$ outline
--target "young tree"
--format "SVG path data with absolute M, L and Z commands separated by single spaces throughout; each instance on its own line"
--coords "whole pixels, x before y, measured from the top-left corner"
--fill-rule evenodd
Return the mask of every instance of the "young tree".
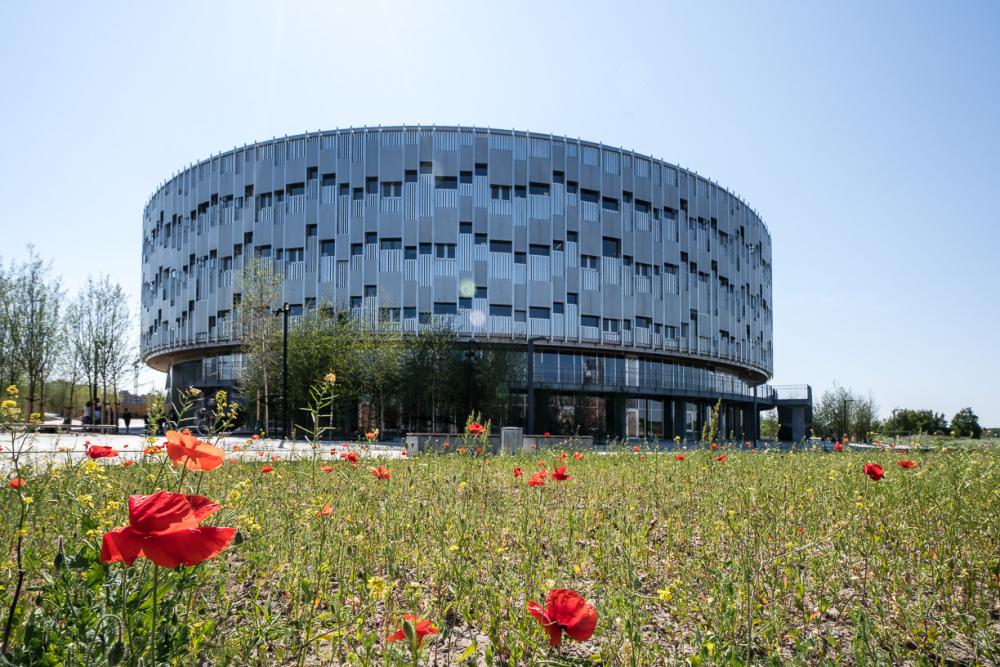
M 813 408 L 813 432 L 820 436 L 841 438 L 846 435 L 854 440 L 867 440 L 870 433 L 878 429 L 878 407 L 871 395 L 865 396 L 835 384 L 832 388 L 826 391 Z
M 404 349 L 402 335 L 384 320 L 378 320 L 374 324 L 362 323 L 358 325 L 359 333 L 357 345 L 359 388 L 373 406 L 378 417 L 378 429 L 384 430 L 387 399 L 396 393 L 392 391 L 399 381 Z
M 22 336 L 21 318 L 17 312 L 16 288 L 17 284 L 15 273 L 16 266 L 12 264 L 9 270 L 4 264 L 0 263 L 0 380 L 5 386 L 19 383 L 22 366 L 18 353 L 21 346 Z
M 951 420 L 951 428 L 953 435 L 978 439 L 982 434 L 982 429 L 978 421 L 978 417 L 969 406 L 960 410 Z
M 33 247 L 29 246 L 29 259 L 17 268 L 14 296 L 16 312 L 21 324 L 21 333 L 16 351 L 24 372 L 29 414 L 35 412 L 36 403 L 43 406 L 45 384 L 51 374 L 59 351 L 62 347 L 60 320 L 60 300 L 62 295 L 59 279 L 50 277 L 50 265 L 42 260 L 35 252 Z
M 272 374 L 269 370 L 273 365 L 277 347 L 275 337 L 283 324 L 274 313 L 282 294 L 283 277 L 274 270 L 270 261 L 252 257 L 238 274 L 236 283 L 234 333 L 241 346 L 246 361 L 240 381 L 248 388 L 259 387 L 263 394 L 263 424 L 266 429 L 269 422 L 270 402 L 270 379 Z M 260 419 L 259 392 L 255 418 Z
M 122 287 L 105 276 L 97 279 L 89 278 L 67 311 L 67 324 L 70 352 L 74 356 L 71 364 L 78 369 L 89 385 L 91 405 L 103 404 L 102 423 L 108 416 L 108 388 L 115 392 L 133 357 L 129 308 Z M 98 386 L 102 389 L 100 400 L 98 394 Z

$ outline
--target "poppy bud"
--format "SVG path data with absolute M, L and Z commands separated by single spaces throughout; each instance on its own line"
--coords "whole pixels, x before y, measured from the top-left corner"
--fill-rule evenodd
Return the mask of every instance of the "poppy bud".
M 412 623 L 409 619 L 404 619 L 402 626 L 404 633 L 412 651 L 418 647 L 417 640 L 417 635 L 414 627 Z

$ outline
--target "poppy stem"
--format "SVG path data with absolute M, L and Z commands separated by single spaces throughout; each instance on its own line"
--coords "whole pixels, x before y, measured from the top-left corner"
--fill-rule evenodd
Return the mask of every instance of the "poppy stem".
M 156 665 L 156 651 L 158 616 L 158 584 L 160 567 L 154 564 L 153 583 L 153 599 L 152 616 L 151 645 L 152 657 L 151 664 Z

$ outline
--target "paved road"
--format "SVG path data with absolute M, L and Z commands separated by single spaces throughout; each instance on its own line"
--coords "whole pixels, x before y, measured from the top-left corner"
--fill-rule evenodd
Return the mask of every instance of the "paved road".
M 148 443 L 143 435 L 106 434 L 91 434 L 74 432 L 58 434 L 30 434 L 20 445 L 22 463 L 43 464 L 50 462 L 70 463 L 82 460 L 89 445 L 104 445 L 114 447 L 120 456 L 107 461 L 116 463 L 126 459 L 140 459 Z M 300 459 L 313 457 L 314 448 L 308 443 L 301 441 L 283 443 L 277 439 L 264 439 L 253 441 L 243 437 L 227 437 L 221 439 L 218 445 L 235 457 L 245 461 L 270 461 L 275 456 L 281 459 Z M 346 450 L 344 446 L 353 451 L 361 451 L 367 443 L 335 441 L 318 444 L 314 452 L 322 459 L 333 459 Z M 402 447 L 390 443 L 373 445 L 363 452 L 366 457 L 395 458 L 402 456 Z M 8 434 L 0 432 L 0 470 L 10 469 L 11 461 L 11 442 Z M 166 438 L 158 436 L 152 444 L 163 444 Z

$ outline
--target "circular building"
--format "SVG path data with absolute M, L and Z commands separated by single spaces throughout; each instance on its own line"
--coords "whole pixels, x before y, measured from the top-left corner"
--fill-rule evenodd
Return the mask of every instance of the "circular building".
M 754 437 L 759 409 L 774 407 L 773 391 L 765 384 L 772 372 L 771 239 L 760 217 L 741 199 L 705 177 L 649 156 L 592 142 L 544 134 L 469 127 L 382 127 L 316 132 L 245 145 L 192 165 L 165 182 L 150 198 L 143 215 L 141 355 L 150 366 L 168 373 L 168 387 L 231 387 L 239 375 L 240 353 L 232 334 L 234 277 L 249 257 L 268 258 L 283 276 L 283 295 L 294 317 L 321 304 L 334 304 L 360 317 L 386 319 L 416 335 L 435 318 L 449 318 L 464 344 L 505 344 L 523 352 L 532 341 L 533 381 L 513 389 L 526 414 L 530 391 L 535 431 L 566 429 L 653 438 L 697 437 L 715 402 L 721 398 L 720 432 L 731 437 Z

